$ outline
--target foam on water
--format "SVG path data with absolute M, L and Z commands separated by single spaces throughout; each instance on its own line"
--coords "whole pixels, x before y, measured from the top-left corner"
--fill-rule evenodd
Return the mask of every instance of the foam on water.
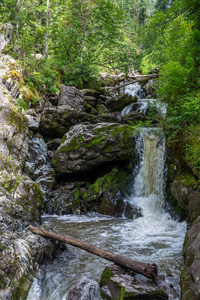
M 138 94 L 141 90 L 141 86 L 139 82 L 136 82 L 136 83 L 125 86 L 125 94 L 128 94 L 134 96 L 138 96 L 139 98 Z

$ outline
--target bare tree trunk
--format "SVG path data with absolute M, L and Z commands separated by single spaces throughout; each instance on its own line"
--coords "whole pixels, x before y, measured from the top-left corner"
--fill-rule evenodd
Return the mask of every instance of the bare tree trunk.
M 127 269 L 129 269 L 135 272 L 143 275 L 148 278 L 154 279 L 157 275 L 157 265 L 155 264 L 148 264 L 132 260 L 116 254 L 107 251 L 99 248 L 83 241 L 73 238 L 57 234 L 31 226 L 29 226 L 29 230 L 34 233 L 41 235 L 41 236 L 49 238 L 63 242 L 85 250 L 92 254 L 96 255 L 113 262 Z
M 135 76 L 136 79 L 132 81 L 130 81 L 120 85 L 113 88 L 111 87 L 110 89 L 111 91 L 116 90 L 128 85 L 138 82 L 140 82 L 148 80 L 152 78 L 156 78 L 159 77 L 159 74 L 149 74 L 145 75 L 141 75 Z
M 46 15 L 46 41 L 45 54 L 46 59 L 48 56 L 48 45 L 49 29 L 49 0 L 47 0 Z
M 17 16 L 16 31 L 16 38 L 18 42 L 19 28 L 19 21 L 20 7 L 20 0 L 18 0 L 17 3 Z

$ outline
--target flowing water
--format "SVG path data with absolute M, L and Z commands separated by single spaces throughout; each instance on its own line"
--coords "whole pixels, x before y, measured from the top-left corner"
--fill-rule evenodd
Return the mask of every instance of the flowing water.
M 43 221 L 52 227 L 56 232 L 86 241 L 106 250 L 137 260 L 149 263 L 155 263 L 158 265 L 159 275 L 163 274 L 166 278 L 167 282 L 173 284 L 178 291 L 179 289 L 178 283 L 180 272 L 183 262 L 181 251 L 186 231 L 186 222 L 181 223 L 171 218 L 169 214 L 164 211 L 166 167 L 165 164 L 165 141 L 161 130 L 153 128 L 147 129 L 144 128 L 138 136 L 136 140 L 136 146 L 138 162 L 133 174 L 135 178 L 133 188 L 132 195 L 124 200 L 141 209 L 142 216 L 134 220 L 104 216 L 93 213 L 86 215 L 43 216 Z M 79 300 L 97 300 L 101 299 L 98 287 L 98 283 L 102 272 L 104 268 L 109 262 L 79 249 L 68 246 L 68 250 L 59 255 L 52 263 L 43 265 L 29 292 L 27 300 L 62 300 L 67 299 L 67 294 L 70 288 L 77 284 L 87 279 L 84 289 Z M 171 295 L 170 299 L 174 299 Z

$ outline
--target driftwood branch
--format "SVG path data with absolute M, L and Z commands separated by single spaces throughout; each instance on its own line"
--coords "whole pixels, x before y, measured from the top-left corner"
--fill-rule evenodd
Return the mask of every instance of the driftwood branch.
M 119 89 L 123 87 L 137 82 L 142 81 L 149 79 L 156 78 L 160 75 L 158 74 L 150 74 L 146 75 L 141 75 L 135 76 L 136 78 L 135 80 L 127 82 L 116 87 L 112 88 L 110 88 L 111 91 Z
M 96 255 L 113 262 L 116 264 L 121 266 L 127 269 L 129 269 L 135 272 L 143 275 L 148 278 L 154 279 L 157 275 L 157 265 L 155 264 L 148 264 L 141 262 L 135 261 L 113 253 L 104 250 L 85 242 L 77 239 L 61 235 L 31 226 L 29 226 L 29 230 L 34 233 L 42 236 L 48 238 L 60 241 L 61 242 L 72 245 L 79 248 L 83 249 L 95 255 Z

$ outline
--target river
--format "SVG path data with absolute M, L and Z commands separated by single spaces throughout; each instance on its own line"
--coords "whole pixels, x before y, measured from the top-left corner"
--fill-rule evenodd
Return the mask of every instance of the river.
M 165 209 L 165 187 L 167 172 L 165 160 L 165 140 L 161 129 L 154 128 L 143 128 L 136 138 L 136 149 L 138 160 L 137 165 L 133 171 L 134 178 L 131 195 L 124 200 L 138 208 L 141 212 L 141 217 L 131 220 L 124 217 L 118 218 L 91 213 L 87 215 L 66 215 L 62 216 L 48 215 L 43 215 L 43 222 L 53 228 L 55 232 L 83 240 L 104 249 L 142 262 L 155 263 L 158 265 L 159 274 L 165 276 L 167 282 L 173 284 L 175 289 L 179 291 L 179 286 L 178 284 L 181 268 L 183 264 L 182 247 L 186 231 L 186 223 L 173 219 Z M 88 253 L 82 250 L 67 246 L 68 250 L 59 255 L 53 262 L 47 263 L 42 266 L 38 275 L 35 279 L 28 295 L 27 300 L 62 300 L 67 299 L 67 294 L 69 289 L 76 284 L 86 279 L 89 279 L 86 289 L 90 291 L 90 299 L 82 295 L 80 300 L 96 300 L 101 299 L 98 285 L 102 271 L 109 262 Z M 174 299 L 172 294 L 169 299 Z

